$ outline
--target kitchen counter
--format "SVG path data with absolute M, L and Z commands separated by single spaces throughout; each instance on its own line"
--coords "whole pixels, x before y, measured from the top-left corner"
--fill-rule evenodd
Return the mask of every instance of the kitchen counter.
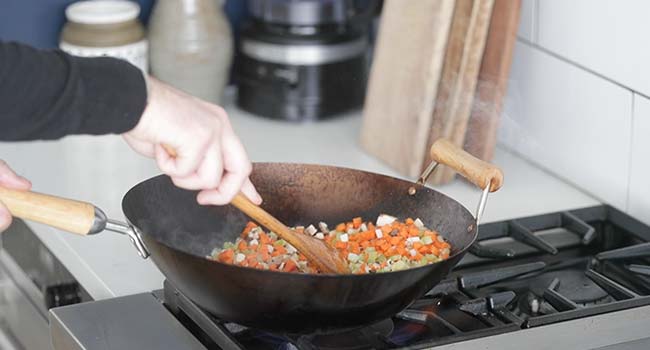
M 120 198 L 131 187 L 140 181 L 159 173 L 153 161 L 137 155 L 117 136 L 90 137 L 86 136 L 74 136 L 55 142 L 0 143 L 0 159 L 6 160 L 16 171 L 33 181 L 34 190 L 91 202 L 104 210 L 111 218 L 122 219 Z M 330 121 L 300 125 L 258 118 L 229 106 L 228 111 L 235 129 L 242 139 L 253 161 L 271 161 L 316 163 L 356 168 L 396 176 L 390 168 L 363 152 L 357 143 L 361 120 L 359 113 L 352 113 Z M 140 259 L 128 238 L 112 233 L 105 233 L 89 237 L 81 237 L 34 223 L 28 223 L 38 236 L 96 300 L 154 290 L 162 287 L 163 276 L 151 261 Z M 482 221 L 486 222 L 595 205 L 600 203 L 595 199 L 505 149 L 498 148 L 494 161 L 505 172 L 505 182 L 502 190 L 490 196 Z M 437 188 L 442 192 L 460 201 L 473 212 L 481 192 L 458 178 L 454 183 Z

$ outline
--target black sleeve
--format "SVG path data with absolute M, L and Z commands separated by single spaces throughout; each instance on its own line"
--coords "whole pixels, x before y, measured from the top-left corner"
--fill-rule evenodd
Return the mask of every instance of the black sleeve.
M 0 42 L 0 141 L 34 140 L 39 139 L 56 139 L 73 134 L 99 134 L 122 133 L 132 129 L 137 123 L 146 106 L 147 94 L 146 84 L 142 73 L 134 66 L 122 60 L 104 57 L 100 58 L 83 58 L 71 56 L 59 50 L 38 50 L 21 44 Z

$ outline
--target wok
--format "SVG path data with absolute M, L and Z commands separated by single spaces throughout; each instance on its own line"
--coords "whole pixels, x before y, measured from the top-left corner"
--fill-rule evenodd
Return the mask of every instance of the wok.
M 176 188 L 167 176 L 158 176 L 140 183 L 127 192 L 121 204 L 128 224 L 106 219 L 100 210 L 89 204 L 40 194 L 0 189 L 0 198 L 16 216 L 39 221 L 81 234 L 100 232 L 104 229 L 127 234 L 143 257 L 151 256 L 158 267 L 171 283 L 200 307 L 219 318 L 257 328 L 291 333 L 330 332 L 366 325 L 396 314 L 436 285 L 463 256 L 477 236 L 477 220 L 464 206 L 439 192 L 419 184 L 369 172 L 330 166 L 277 163 L 256 163 L 250 178 L 265 200 L 264 208 L 289 226 L 323 222 L 334 224 L 359 216 L 371 221 L 383 212 L 398 217 L 420 218 L 426 226 L 440 232 L 452 246 L 450 257 L 446 261 L 401 271 L 363 275 L 295 274 L 253 269 L 225 264 L 207 259 L 213 249 L 237 238 L 248 218 L 232 206 L 201 206 L 196 203 L 196 192 Z M 433 158 L 457 169 L 484 189 L 478 216 L 490 191 L 498 189 L 503 179 L 499 170 L 439 141 L 432 149 Z M 430 165 L 424 178 L 434 169 Z

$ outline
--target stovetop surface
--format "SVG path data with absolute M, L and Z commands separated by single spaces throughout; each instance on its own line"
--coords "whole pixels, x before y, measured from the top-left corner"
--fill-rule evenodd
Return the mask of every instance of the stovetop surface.
M 479 240 L 448 277 L 423 297 L 390 319 L 352 331 L 329 335 L 306 335 L 274 334 L 218 320 L 205 313 L 168 283 L 158 296 L 169 310 L 209 349 L 316 349 L 423 348 L 523 330 L 650 304 L 650 267 L 647 259 L 650 255 L 650 227 L 609 206 L 593 207 L 480 225 Z

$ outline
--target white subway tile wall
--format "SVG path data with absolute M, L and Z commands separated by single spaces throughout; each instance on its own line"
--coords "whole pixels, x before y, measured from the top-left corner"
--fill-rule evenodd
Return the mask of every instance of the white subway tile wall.
M 650 225 L 650 100 L 639 95 L 635 95 L 634 100 L 633 134 L 631 156 L 629 199 L 629 213 Z
M 540 0 L 538 4 L 537 24 L 538 44 L 542 47 L 613 80 L 622 85 L 650 97 L 650 45 L 648 45 L 648 37 L 650 33 L 650 1 L 644 0 Z
M 535 42 L 536 38 L 536 14 L 535 10 L 537 6 L 537 0 L 522 0 L 521 6 L 520 21 L 518 32 L 518 36 L 530 42 Z
M 506 104 L 506 112 L 502 120 L 499 138 L 503 144 L 601 199 L 625 210 L 627 206 L 628 178 L 632 113 L 632 92 L 522 42 L 517 42 Z

